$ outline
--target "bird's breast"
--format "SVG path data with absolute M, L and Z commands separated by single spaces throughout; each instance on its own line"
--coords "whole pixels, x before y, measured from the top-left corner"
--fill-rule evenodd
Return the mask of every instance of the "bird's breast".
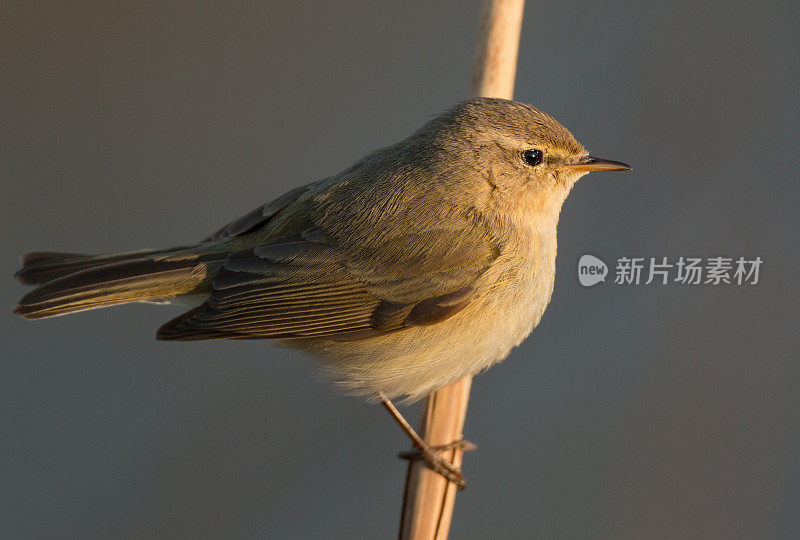
M 483 370 L 506 357 L 513 348 L 522 342 L 539 322 L 553 291 L 555 260 L 555 238 L 534 234 L 506 242 L 504 250 L 475 284 L 476 298 L 463 310 L 446 320 L 429 326 L 415 327 L 367 340 L 345 343 L 327 341 L 312 347 L 323 362 L 323 371 L 348 393 L 373 398 L 380 393 L 392 398 L 404 395 L 410 400 L 421 398 L 441 387 Z
M 492 328 L 486 329 L 485 334 L 495 343 L 495 351 L 482 361 L 489 365 L 506 357 L 512 348 L 520 344 L 539 322 L 552 295 L 554 283 L 556 248 L 555 235 L 531 234 L 510 244 L 486 277 L 490 283 L 489 292 L 478 309 L 491 320 Z

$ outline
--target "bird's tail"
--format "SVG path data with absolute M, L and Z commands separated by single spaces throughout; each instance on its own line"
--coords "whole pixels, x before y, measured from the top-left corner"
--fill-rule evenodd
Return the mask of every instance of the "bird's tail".
M 195 251 L 190 247 L 171 250 L 155 250 L 106 255 L 91 255 L 45 252 L 30 253 L 23 257 L 23 266 L 15 276 L 24 284 L 41 285 L 27 294 L 20 300 L 14 311 L 26 318 L 37 319 L 129 302 L 165 300 L 184 294 L 200 293 L 208 288 L 214 272 L 219 266 L 222 257 Z

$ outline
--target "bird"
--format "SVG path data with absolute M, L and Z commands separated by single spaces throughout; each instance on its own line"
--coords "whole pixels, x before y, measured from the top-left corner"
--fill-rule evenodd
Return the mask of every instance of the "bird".
M 433 118 L 406 139 L 373 152 L 338 174 L 298 187 L 235 220 L 198 242 L 171 248 L 98 255 L 35 251 L 24 256 L 16 276 L 23 284 L 38 286 L 20 299 L 13 312 L 32 320 L 132 302 L 178 303 L 190 309 L 159 327 L 157 340 L 260 339 L 304 351 L 315 359 L 321 373 L 343 393 L 382 403 L 411 438 L 419 456 L 433 469 L 463 489 L 464 475 L 413 432 L 392 401 L 414 402 L 449 384 L 479 373 L 507 357 L 538 325 L 554 290 L 558 222 L 562 205 L 577 180 L 592 171 L 630 171 L 628 164 L 591 156 L 566 127 L 542 110 L 524 103 L 495 98 L 476 98 L 463 101 Z

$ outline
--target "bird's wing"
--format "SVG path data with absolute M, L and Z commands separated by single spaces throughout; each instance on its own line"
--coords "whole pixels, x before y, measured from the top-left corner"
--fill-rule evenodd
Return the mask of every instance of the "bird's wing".
M 293 189 L 273 200 L 260 206 L 254 210 L 233 221 L 203 240 L 205 242 L 234 237 L 246 234 L 255 230 L 263 226 L 281 211 L 295 201 L 313 187 L 321 182 L 317 181 Z
M 279 339 L 321 337 L 339 340 L 363 339 L 413 326 L 434 324 L 450 317 L 465 307 L 474 297 L 473 284 L 499 254 L 498 245 L 485 235 L 471 233 L 442 225 L 439 229 L 404 234 L 367 246 L 339 246 L 318 229 L 309 230 L 230 254 L 215 277 L 211 294 L 204 304 L 165 324 L 159 331 L 158 338 L 166 340 L 188 340 L 222 338 L 247 339 Z

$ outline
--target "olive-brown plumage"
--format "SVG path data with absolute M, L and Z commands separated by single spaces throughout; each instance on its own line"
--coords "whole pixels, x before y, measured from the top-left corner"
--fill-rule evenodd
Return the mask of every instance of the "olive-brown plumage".
M 235 339 L 268 339 L 307 351 L 320 361 L 324 373 L 345 391 L 369 399 L 403 396 L 412 401 L 502 359 L 529 334 L 541 317 L 553 291 L 556 245 L 556 226 L 561 205 L 575 181 L 591 170 L 624 170 L 624 164 L 591 158 L 566 129 L 540 110 L 512 101 L 484 98 L 467 101 L 437 117 L 401 143 L 374 152 L 335 176 L 297 188 L 235 221 L 197 244 L 173 249 L 100 256 L 51 253 L 27 254 L 18 276 L 24 283 L 42 285 L 21 299 L 15 311 L 26 318 L 40 318 L 133 301 L 167 301 L 179 296 L 198 300 L 200 304 L 162 326 L 157 337 L 164 340 Z

